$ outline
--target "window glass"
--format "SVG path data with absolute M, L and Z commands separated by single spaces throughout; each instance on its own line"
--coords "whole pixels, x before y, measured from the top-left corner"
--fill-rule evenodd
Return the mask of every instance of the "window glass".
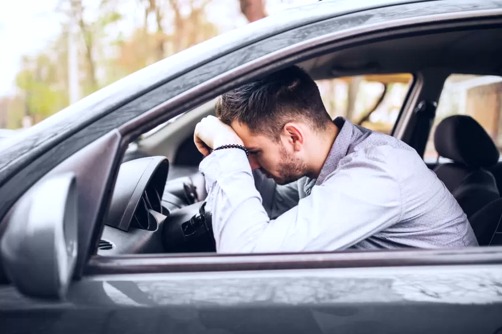
M 411 74 L 387 74 L 383 75 L 371 75 L 348 77 L 344 77 L 327 80 L 318 80 L 317 83 L 321 91 L 321 95 L 328 112 L 333 117 L 342 116 L 348 119 L 355 124 L 358 124 L 376 131 L 390 134 L 395 123 L 413 78 Z
M 502 112 L 502 77 L 489 75 L 476 75 L 454 74 L 449 76 L 445 82 L 439 101 L 433 126 L 429 137 L 424 157 L 425 162 L 435 162 L 438 158 L 438 154 L 434 146 L 434 133 L 437 125 L 445 118 L 454 115 L 468 115 L 474 118 L 487 132 L 492 138 L 500 151 L 502 147 L 502 119 L 500 116 Z

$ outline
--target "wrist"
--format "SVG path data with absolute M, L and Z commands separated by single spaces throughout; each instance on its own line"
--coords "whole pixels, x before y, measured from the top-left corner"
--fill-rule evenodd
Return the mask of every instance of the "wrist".
M 246 156 L 250 155 L 248 149 L 243 146 L 244 145 L 234 144 L 225 144 L 227 145 L 218 146 L 213 149 L 213 151 L 227 149 L 239 149 L 245 152 Z
M 220 138 L 215 139 L 213 143 L 213 149 L 219 147 L 226 145 L 237 145 L 245 147 L 244 146 L 242 140 L 239 138 L 230 138 L 226 137 L 228 138 L 224 138 L 218 139 Z

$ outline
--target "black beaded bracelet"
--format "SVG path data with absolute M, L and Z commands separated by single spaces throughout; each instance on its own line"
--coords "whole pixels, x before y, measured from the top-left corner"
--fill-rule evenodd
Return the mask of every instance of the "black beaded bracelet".
M 249 152 L 247 148 L 242 145 L 236 144 L 226 144 L 228 145 L 223 145 L 213 149 L 213 151 L 224 149 L 235 148 L 243 150 L 246 154 L 247 155 L 249 155 Z

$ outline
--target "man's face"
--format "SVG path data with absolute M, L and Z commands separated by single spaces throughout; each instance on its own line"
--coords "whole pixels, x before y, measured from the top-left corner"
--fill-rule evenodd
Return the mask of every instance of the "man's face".
M 306 171 L 306 165 L 299 157 L 295 156 L 294 151 L 282 135 L 279 141 L 274 140 L 265 135 L 259 134 L 252 134 L 247 125 L 234 121 L 231 126 L 243 142 L 245 147 L 250 150 L 249 161 L 252 169 L 260 169 L 268 178 L 273 178 L 276 183 L 281 184 L 286 184 L 296 180 L 305 175 Z

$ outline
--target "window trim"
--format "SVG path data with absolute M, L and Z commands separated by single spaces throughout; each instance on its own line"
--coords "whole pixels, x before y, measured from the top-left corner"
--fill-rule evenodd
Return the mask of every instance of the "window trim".
M 439 265 L 502 264 L 502 247 L 486 247 L 479 248 L 452 250 L 448 249 L 436 250 L 399 250 L 395 251 L 383 250 L 371 252 L 352 252 L 320 253 L 240 255 L 203 254 L 197 253 L 186 255 L 164 253 L 116 256 L 104 257 L 95 255 L 91 257 L 84 269 L 84 275 L 135 273 L 181 272 L 258 270 L 283 269 L 377 267 Z M 473 14 L 469 11 L 401 19 L 333 32 L 290 46 L 257 58 L 185 91 L 118 127 L 119 131 L 123 136 L 122 142 L 128 142 L 133 137 L 172 116 L 202 103 L 248 79 L 265 73 L 278 66 L 295 63 L 322 53 L 326 53 L 339 48 L 347 48 L 359 43 L 380 38 L 396 38 L 403 34 L 456 28 L 460 19 L 464 24 L 461 29 L 465 29 L 465 22 L 476 25 L 491 24 L 495 19 L 499 24 L 502 11 L 482 11 Z M 409 91 L 411 97 L 417 99 L 421 90 L 420 79 L 413 73 L 414 78 Z M 416 100 L 405 100 L 401 114 L 409 115 Z M 402 124 L 400 115 L 396 121 L 396 130 Z M 280 34 L 269 38 L 268 43 L 281 36 Z M 438 23 L 438 19 L 445 20 Z
M 429 266 L 487 265 L 502 264 L 502 246 L 490 246 L 488 247 L 474 247 L 462 249 L 432 249 L 360 251 L 349 250 L 337 252 L 311 253 L 263 254 L 236 254 L 226 255 L 210 253 L 176 254 L 167 253 L 113 256 L 92 256 L 84 272 L 84 276 L 95 275 L 148 273 L 239 271 L 264 270 L 305 269 L 324 269 L 391 267 Z

